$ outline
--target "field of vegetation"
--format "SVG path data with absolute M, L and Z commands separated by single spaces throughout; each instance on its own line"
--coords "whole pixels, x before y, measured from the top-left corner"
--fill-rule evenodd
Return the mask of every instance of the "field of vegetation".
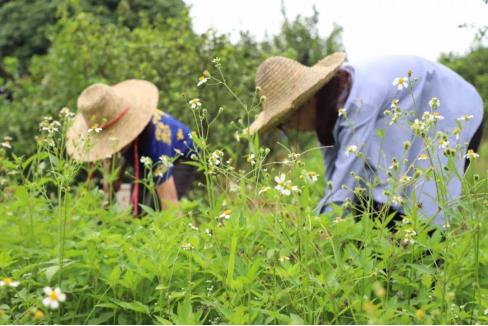
M 36 153 L 28 157 L 15 155 L 7 137 L 2 144 L 0 226 L 1 242 L 4 248 L 0 254 L 0 268 L 2 273 L 0 317 L 4 323 L 123 324 L 175 323 L 179 324 L 210 323 L 262 324 L 275 323 L 355 323 L 488 323 L 488 272 L 486 207 L 488 203 L 486 169 L 486 159 L 475 159 L 468 177 L 463 180 L 464 194 L 458 203 L 438 203 L 446 212 L 446 225 L 435 227 L 421 219 L 414 209 L 409 211 L 393 233 L 386 226 L 392 217 L 383 212 L 374 214 L 367 203 L 354 212 L 346 204 L 327 214 L 317 216 L 314 209 L 325 187 L 319 148 L 297 153 L 283 144 L 281 152 L 269 157 L 270 149 L 259 146 L 258 138 L 245 139 L 240 125 L 236 127 L 236 143 L 247 143 L 247 152 L 225 149 L 207 142 L 212 125 L 218 122 L 219 112 L 207 112 L 204 99 L 192 102 L 187 108 L 195 117 L 193 140 L 202 150 L 197 161 L 202 178 L 190 200 L 184 200 L 179 208 L 160 212 L 144 207 L 145 217 L 134 220 L 129 209 L 121 210 L 114 204 L 104 206 L 104 197 L 95 180 L 80 179 L 86 169 L 102 171 L 102 167 L 81 165 L 65 156 L 64 135 L 73 115 L 64 108 L 58 117 L 44 117 L 40 124 Z M 210 84 L 228 87 L 222 76 L 214 77 L 208 73 Z M 250 112 L 260 104 L 259 93 L 248 106 L 236 98 Z M 144 183 L 149 191 L 152 180 L 150 172 Z M 220 72 L 221 62 L 217 59 L 213 63 Z M 157 163 L 144 161 L 150 170 Z M 438 187 L 445 187 L 445 180 L 440 177 Z
M 128 3 L 121 0 L 118 9 L 97 7 L 89 1 L 67 1 L 57 8 L 58 16 L 46 25 L 46 40 L 29 40 L 30 44 L 44 44 L 44 50 L 17 48 L 18 52 L 7 52 L 0 32 L 0 137 L 0 324 L 431 324 L 488 324 L 488 175 L 488 144 L 483 144 L 462 180 L 463 194 L 459 201 L 448 202 L 440 195 L 439 204 L 446 216 L 445 224 L 436 226 L 422 219 L 404 192 L 392 200 L 403 201 L 408 210 L 393 232 L 386 227 L 392 216 L 384 212 L 374 212 L 369 201 L 353 207 L 349 202 L 327 214 L 317 215 L 315 209 L 326 187 L 321 150 L 311 136 L 275 133 L 260 139 L 242 133 L 264 100 L 253 86 L 254 71 L 261 60 L 272 54 L 287 55 L 307 65 L 340 48 L 340 26 L 325 40 L 317 36 L 317 15 L 284 22 L 282 36 L 259 43 L 245 33 L 236 45 L 212 31 L 200 36 L 193 33 L 188 12 L 178 0 L 158 0 L 157 5 L 183 8 L 164 17 L 148 15 L 145 1 L 133 1 L 141 6 L 138 16 L 123 6 Z M 113 83 L 130 78 L 151 79 L 161 90 L 160 108 L 178 117 L 193 129 L 192 137 L 201 150 L 196 161 L 200 173 L 192 194 L 176 208 L 158 212 L 144 206 L 144 218 L 134 219 L 129 208 L 120 210 L 113 198 L 107 206 L 100 184 L 104 169 L 101 163 L 91 165 L 74 162 L 65 153 L 65 134 L 73 116 L 77 96 L 87 86 L 95 82 Z M 488 55 L 484 48 L 473 50 L 474 65 L 448 54 L 442 60 L 464 71 L 486 96 L 486 74 L 479 73 Z M 416 171 L 411 180 L 391 176 L 392 187 L 412 185 L 423 177 L 436 177 L 438 189 L 445 189 L 446 177 L 453 170 L 449 166 Z M 433 149 L 443 135 L 415 134 Z M 12 31 L 23 31 L 8 25 L 8 9 L 0 3 L 0 15 Z M 423 121 L 429 129 L 435 125 L 432 108 L 424 108 L 430 113 Z M 54 11 L 45 1 L 33 1 L 35 8 Z M 21 0 L 8 2 L 11 10 L 24 10 Z M 153 188 L 150 172 L 143 183 L 147 192 Z M 367 198 L 368 189 L 353 189 L 358 197 Z M 161 163 L 145 161 L 149 170 Z M 115 159 L 109 179 L 117 174 Z M 465 155 L 459 151 L 448 155 Z

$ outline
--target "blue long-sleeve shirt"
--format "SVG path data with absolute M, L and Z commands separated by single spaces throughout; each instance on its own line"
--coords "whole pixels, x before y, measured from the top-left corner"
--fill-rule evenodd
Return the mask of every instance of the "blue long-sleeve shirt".
M 452 159 L 459 176 L 463 175 L 467 145 L 480 125 L 483 115 L 483 102 L 473 86 L 445 66 L 415 56 L 387 56 L 344 67 L 352 73 L 352 86 L 344 107 L 345 112 L 337 121 L 333 130 L 335 145 L 324 150 L 325 177 L 329 184 L 317 209 L 319 213 L 329 210 L 332 203 L 340 204 L 349 199 L 354 200 L 354 188 L 370 184 L 375 184 L 369 195 L 378 203 L 387 203 L 402 212 L 407 205 L 416 205 L 425 218 L 432 218 L 435 223 L 442 223 L 443 214 L 438 207 L 438 189 L 433 178 L 420 177 L 418 182 L 407 184 L 403 187 L 392 187 L 392 179 L 408 181 L 417 167 L 424 170 L 431 164 L 430 160 L 421 160 L 427 154 L 423 138 L 414 135 L 411 125 L 417 118 L 421 123 L 424 111 L 433 112 L 428 104 L 434 96 L 440 100 L 440 107 L 436 110 L 441 116 L 430 136 L 433 137 L 438 130 L 447 134 L 448 147 L 454 148 L 458 143 L 462 148 Z M 448 178 L 446 199 L 450 201 L 455 199 L 461 194 L 461 180 L 453 174 L 444 176 Z M 439 170 L 448 163 L 448 157 L 444 155 L 446 143 L 440 145 L 436 142 L 432 163 Z M 385 115 L 384 111 L 390 108 L 394 99 L 398 100 L 396 105 L 402 116 L 397 123 L 392 123 L 392 115 Z M 392 83 L 396 77 L 406 77 L 411 70 L 410 84 L 408 88 L 400 90 Z M 396 194 L 410 199 L 410 203 L 397 201 Z M 391 169 L 395 158 L 398 163 L 398 169 Z M 408 149 L 403 148 L 406 141 L 410 143 Z M 459 122 L 463 128 L 457 130 Z M 354 153 L 355 145 L 358 153 Z

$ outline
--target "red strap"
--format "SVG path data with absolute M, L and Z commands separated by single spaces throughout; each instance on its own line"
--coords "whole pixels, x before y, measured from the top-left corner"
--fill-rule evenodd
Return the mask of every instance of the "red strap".
M 107 122 L 101 126 L 99 127 L 103 130 L 107 129 L 114 125 L 116 123 L 128 112 L 129 108 L 130 107 L 126 107 L 113 119 L 112 120 Z
M 135 177 L 135 181 L 132 195 L 133 213 L 134 217 L 138 217 L 138 212 L 139 190 L 139 183 L 140 165 L 138 151 L 138 140 L 137 138 L 134 142 L 134 161 Z

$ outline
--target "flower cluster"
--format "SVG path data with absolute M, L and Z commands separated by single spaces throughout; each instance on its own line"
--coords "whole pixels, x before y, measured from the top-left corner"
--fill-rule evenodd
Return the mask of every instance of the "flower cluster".
M 292 166 L 299 162 L 301 155 L 297 153 L 291 152 L 288 155 L 287 159 L 283 160 L 283 164 L 287 165 Z
M 49 116 L 45 116 L 39 125 L 40 131 L 51 135 L 60 131 L 60 129 L 61 125 L 59 121 L 53 120 L 53 118 Z
M 397 99 L 393 99 L 390 105 L 390 109 L 388 111 L 388 109 L 383 112 L 385 116 L 391 116 L 391 119 L 389 124 L 392 125 L 398 122 L 402 116 L 402 114 L 401 110 L 399 106 L 399 100 Z
M 63 107 L 59 112 L 59 117 L 63 120 L 70 120 L 74 118 L 75 116 L 75 114 L 67 107 Z
M 216 151 L 212 152 L 208 160 L 210 167 L 216 167 L 221 165 L 223 160 L 224 155 L 223 151 L 219 150 L 214 150 Z
M 142 156 L 140 159 L 140 163 L 142 163 L 146 169 L 151 169 L 153 164 L 153 162 L 151 158 L 147 156 Z
M 414 244 L 415 242 L 414 238 L 417 234 L 417 232 L 410 228 L 405 230 L 405 234 L 404 238 L 402 242 L 403 245 Z
M 59 121 L 53 120 L 53 118 L 49 116 L 45 116 L 39 124 L 39 128 L 41 132 L 41 135 L 34 137 L 39 145 L 46 145 L 49 147 L 55 147 L 55 143 L 54 139 L 56 135 L 60 132 L 61 123 Z

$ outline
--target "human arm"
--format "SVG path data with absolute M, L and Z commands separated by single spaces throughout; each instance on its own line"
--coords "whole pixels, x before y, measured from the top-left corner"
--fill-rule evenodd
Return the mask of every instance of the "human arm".
M 165 181 L 160 184 L 156 185 L 156 191 L 160 200 L 163 210 L 178 205 L 178 198 L 175 184 L 173 176 L 171 176 Z

